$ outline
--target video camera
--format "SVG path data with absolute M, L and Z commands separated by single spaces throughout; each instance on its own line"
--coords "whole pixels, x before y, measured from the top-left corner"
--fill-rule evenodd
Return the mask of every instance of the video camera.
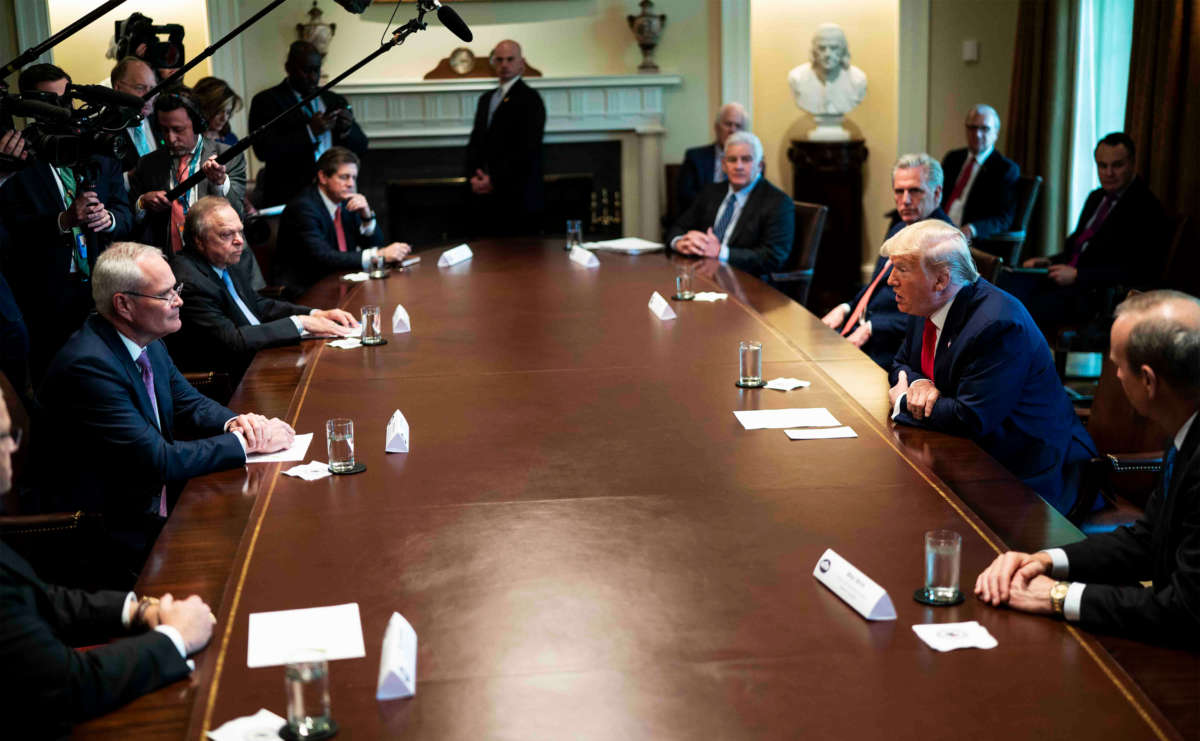
M 116 59 L 119 60 L 127 56 L 137 56 L 156 70 L 163 69 L 175 69 L 181 66 L 186 58 L 183 42 L 184 28 L 179 24 L 155 25 L 152 19 L 140 13 L 135 12 L 126 21 L 115 21 Z M 160 35 L 167 35 L 165 40 L 160 39 Z
M 135 96 L 126 95 L 101 86 L 83 85 L 69 85 L 65 95 L 60 96 L 44 91 L 26 91 L 16 96 L 0 92 L 0 131 L 12 129 L 11 118 L 15 115 L 27 117 L 27 124 L 21 133 L 31 151 L 25 160 L 2 157 L 4 169 L 19 169 L 37 160 L 61 167 L 76 166 L 97 155 L 122 159 L 132 144 L 123 129 L 140 121 L 141 100 Z

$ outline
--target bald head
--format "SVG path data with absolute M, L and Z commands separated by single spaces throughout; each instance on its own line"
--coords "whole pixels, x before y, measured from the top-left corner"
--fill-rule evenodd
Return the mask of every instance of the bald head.
M 995 109 L 985 104 L 976 104 L 968 111 L 965 121 L 965 126 L 968 149 L 975 155 L 981 155 L 993 148 L 997 139 L 1000 128 L 1000 119 Z
M 744 107 L 740 103 L 732 102 L 722 106 L 714 121 L 714 132 L 716 137 L 717 145 L 723 149 L 729 136 L 740 131 L 745 131 L 749 129 L 749 120 Z
M 524 73 L 524 62 L 522 49 L 518 43 L 512 40 L 503 40 L 496 45 L 491 54 L 490 61 L 493 70 L 502 82 L 507 82 Z

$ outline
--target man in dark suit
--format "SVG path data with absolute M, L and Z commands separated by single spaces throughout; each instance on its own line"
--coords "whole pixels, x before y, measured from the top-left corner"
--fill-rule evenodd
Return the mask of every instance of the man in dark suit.
M 290 445 L 295 432 L 284 422 L 252 414 L 237 414 L 201 395 L 180 375 L 160 339 L 179 329 L 180 286 L 158 248 L 132 243 L 113 245 L 97 262 L 92 284 L 97 311 L 57 354 L 37 394 L 47 431 L 37 436 L 34 452 L 43 481 L 41 511 L 83 510 L 103 513 L 112 546 L 102 555 L 136 575 L 178 492 L 189 477 L 242 466 L 248 453 L 277 451 Z
M 727 139 L 731 134 L 749 129 L 749 119 L 743 106 L 738 103 L 728 103 L 721 107 L 714 121 L 715 142 L 706 145 L 687 149 L 676 182 L 676 203 L 679 213 L 687 212 L 702 188 L 712 183 L 724 182 L 726 178 L 722 165 L 723 151 Z
M 1078 468 L 1075 464 L 1096 454 L 1094 445 L 1080 423 L 1056 373 L 1052 353 L 1027 311 L 1015 298 L 979 277 L 961 231 L 938 221 L 927 221 L 907 227 L 883 245 L 882 252 L 895 263 L 889 279 L 899 308 L 910 317 L 907 334 L 890 371 L 894 421 L 968 437 L 1061 512 L 1070 510 L 1075 492 L 1071 481 Z
M 1094 154 L 1101 187 L 1091 192 L 1084 205 L 1075 231 L 1067 237 L 1064 251 L 1050 257 L 1032 258 L 1024 262 L 1025 267 L 1047 267 L 1048 275 L 1040 290 L 1028 299 L 1029 309 L 1043 327 L 1090 321 L 1112 306 L 1112 291 L 1118 287 L 1143 288 L 1155 285 L 1161 279 L 1166 257 L 1166 216 L 1161 204 L 1142 179 L 1136 175 L 1136 150 L 1132 139 L 1122 132 L 1108 134 L 1097 144 Z
M 520 235 L 540 233 L 544 201 L 542 145 L 546 114 L 541 96 L 521 79 L 525 64 L 520 45 L 514 41 L 506 40 L 499 43 L 492 52 L 490 62 L 500 81 L 498 88 L 480 95 L 467 149 L 466 172 L 470 184 L 469 211 L 477 221 L 477 233 L 489 235 Z
M 359 324 L 352 315 L 341 309 L 319 310 L 261 296 L 252 287 L 255 260 L 254 253 L 245 247 L 240 218 L 229 202 L 218 196 L 205 196 L 188 211 L 184 232 L 184 250 L 171 261 L 174 274 L 185 286 L 185 300 L 180 310 L 181 330 L 169 336 L 168 345 L 176 365 L 185 370 L 224 370 L 239 380 L 257 351 L 265 348 L 297 343 L 303 337 L 338 337 L 352 335 Z
M 367 137 L 355 121 L 346 99 L 338 94 L 326 91 L 275 125 L 253 145 L 255 154 L 264 166 L 258 175 L 258 185 L 264 206 L 285 204 L 313 180 L 318 158 L 332 146 L 346 147 L 362 157 L 368 149 Z M 296 41 L 291 44 L 285 66 L 287 78 L 278 85 L 256 94 L 252 99 L 249 111 L 249 127 L 253 133 L 318 88 L 323 57 L 310 42 Z
M 1172 291 L 1156 291 L 1132 296 L 1118 306 L 1111 332 L 1110 356 L 1131 406 L 1161 426 L 1168 435 L 1162 476 L 1141 518 L 1133 524 L 1065 546 L 1031 554 L 1010 552 L 1001 555 L 976 579 L 975 593 L 985 602 L 1034 613 L 1059 615 L 1090 629 L 1123 635 L 1139 640 L 1200 648 L 1200 425 L 1195 424 L 1200 407 L 1200 383 L 1195 370 L 1200 361 L 1200 303 L 1193 297 Z M 1138 582 L 1151 580 L 1149 589 Z
M 157 95 L 154 104 L 155 130 L 165 145 L 141 158 L 130 177 L 130 197 L 133 202 L 136 220 L 143 223 L 143 241 L 159 247 L 169 254 L 177 254 L 182 248 L 182 233 L 186 214 L 191 205 L 203 196 L 220 196 L 227 199 L 241 218 L 246 182 L 245 158 L 240 154 L 225 165 L 218 164 L 215 158 L 229 147 L 203 136 L 207 126 L 198 106 L 187 89 L 182 88 L 178 91 Z M 203 172 L 205 179 L 174 201 L 167 200 L 165 193 L 197 172 Z
M 822 317 L 822 322 L 860 349 L 885 370 L 890 370 L 893 358 L 903 340 L 908 324 L 908 317 L 897 308 L 893 291 L 888 282 L 893 264 L 887 257 L 880 257 L 871 278 L 849 303 L 840 304 Z M 884 241 L 910 224 L 929 219 L 950 223 L 950 219 L 937 205 L 941 199 L 943 176 L 940 164 L 926 153 L 903 155 L 892 168 L 892 187 L 896 209 Z
M 668 233 L 667 241 L 671 249 L 682 254 L 713 258 L 749 273 L 760 276 L 781 269 L 790 254 L 794 236 L 794 205 L 789 197 L 761 176 L 762 144 L 753 133 L 739 132 L 726 139 L 723 163 L 728 183 L 713 183 L 705 187 L 690 208 L 681 215 Z
M 17 738 L 59 737 L 69 732 L 71 724 L 108 712 L 139 696 L 189 675 L 187 657 L 208 643 L 215 622 L 210 609 L 198 596 L 176 601 L 169 595 L 137 601 L 135 594 L 117 591 L 86 592 L 43 583 L 23 557 L 0 541 L 0 664 L 11 669 L 0 673 L 0 712 L 4 715 L 6 736 Z M 12 454 L 16 448 L 6 401 L 0 396 L 0 495 L 10 490 L 12 482 Z M 72 648 L 81 645 L 94 646 L 85 652 Z
M 90 308 L 89 274 L 99 253 L 114 240 L 123 238 L 130 232 L 132 221 L 119 162 L 112 158 L 95 156 L 70 167 L 57 167 L 40 160 L 15 173 L 0 186 L 0 203 L 12 246 L 4 269 L 29 328 L 31 341 L 30 362 L 33 381 L 40 379 L 55 352 L 82 323 Z M 41 64 L 28 67 L 19 75 L 21 92 L 39 91 L 62 97 L 71 79 L 54 65 Z
M 965 123 L 967 148 L 949 151 L 942 160 L 946 186 L 941 207 L 969 239 L 986 236 L 1011 229 L 1016 208 L 1015 187 L 1021 172 L 1017 164 L 993 149 L 1001 126 L 996 110 L 987 105 L 977 104 L 968 112 Z
M 318 163 L 317 182 L 301 191 L 285 208 L 280 222 L 274 266 L 275 282 L 286 287 L 290 296 L 297 296 L 325 275 L 341 271 L 355 272 L 369 268 L 373 259 L 379 258 L 386 262 L 400 262 L 412 249 L 407 243 L 396 242 L 383 247 L 375 216 L 365 196 L 355 191 L 360 161 L 353 152 L 341 147 L 333 147 L 322 155 Z
M 110 75 L 110 83 L 114 90 L 141 98 L 158 84 L 158 80 L 152 68 L 143 60 L 135 56 L 126 56 L 117 63 Z M 157 95 L 143 103 L 141 111 L 143 118 L 136 124 L 125 129 L 130 144 L 122 161 L 122 168 L 128 177 L 140 158 L 156 150 L 159 145 L 151 124 L 153 118 L 154 104 L 158 97 Z

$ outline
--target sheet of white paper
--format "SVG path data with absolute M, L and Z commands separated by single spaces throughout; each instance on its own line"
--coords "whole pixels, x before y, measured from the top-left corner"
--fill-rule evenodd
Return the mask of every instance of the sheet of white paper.
M 785 432 L 790 440 L 797 440 L 833 439 L 840 438 L 856 438 L 857 434 L 849 426 L 840 426 L 842 427 L 824 428 L 798 429 L 786 429 Z
M 409 452 L 410 429 L 409 424 L 400 410 L 396 410 L 390 418 L 387 426 L 385 448 L 385 452 Z
M 896 613 L 892 602 L 884 589 L 831 549 L 826 549 L 814 568 L 813 576 L 859 613 L 869 620 L 896 620 Z
M 677 315 L 665 299 L 655 290 L 650 299 L 648 305 L 651 311 L 661 320 L 670 320 L 675 319 Z
M 585 267 L 591 268 L 598 267 L 600 263 L 596 255 L 586 249 L 574 245 L 569 252 L 569 257 L 572 261 Z
M 419 255 L 415 255 L 406 258 L 401 261 L 401 266 L 403 269 L 416 264 L 421 261 L 421 257 Z
M 714 302 L 728 299 L 728 293 L 718 292 L 697 292 L 694 296 L 693 300 L 703 302 Z
M 593 242 L 587 242 L 582 245 L 585 249 L 627 253 L 628 254 L 640 254 L 660 250 L 665 246 L 661 243 L 654 242 L 634 237 L 623 238 Z
M 406 309 L 398 303 L 392 317 L 393 334 L 399 334 L 409 332 L 411 329 L 410 317 Z
M 328 463 L 320 461 L 312 461 L 306 464 L 294 466 L 282 472 L 287 475 L 301 478 L 306 481 L 312 481 L 321 479 L 332 475 L 328 468 Z
M 343 274 L 342 280 L 354 282 L 361 282 L 369 280 L 369 274 L 365 272 L 354 272 L 356 273 Z
M 263 463 L 274 462 L 303 461 L 315 433 L 296 434 L 292 445 L 287 449 L 273 453 L 263 454 L 247 454 L 246 463 Z
M 417 636 L 414 629 L 400 613 L 393 612 L 385 632 L 381 653 L 381 663 L 377 687 L 377 699 L 386 700 L 410 697 L 415 694 L 417 681 L 416 667 L 417 655 Z
M 279 729 L 287 723 L 286 719 L 275 714 L 265 709 L 261 709 L 253 715 L 235 718 L 208 732 L 207 736 L 214 741 L 244 741 L 260 739 L 266 741 L 277 738 Z
M 468 245 L 464 243 L 443 252 L 439 258 L 438 263 L 439 267 L 448 267 L 473 258 L 473 254 Z
M 841 424 L 824 408 L 790 408 L 786 409 L 734 411 L 733 412 L 745 429 L 779 429 L 809 427 L 835 427 Z
M 783 391 L 789 391 L 798 388 L 805 388 L 810 386 L 810 382 L 791 377 L 780 377 L 767 382 L 765 388 Z
M 968 622 L 912 625 L 912 630 L 930 647 L 943 652 L 964 648 L 992 649 L 999 643 L 990 632 L 976 621 Z
M 332 341 L 326 344 L 339 349 L 352 349 L 362 347 L 361 341 L 357 338 L 349 337 Z
M 331 660 L 364 657 L 365 653 L 359 609 L 357 602 L 338 605 L 257 613 L 249 615 L 247 666 L 251 668 L 282 665 L 293 661 L 320 658 Z

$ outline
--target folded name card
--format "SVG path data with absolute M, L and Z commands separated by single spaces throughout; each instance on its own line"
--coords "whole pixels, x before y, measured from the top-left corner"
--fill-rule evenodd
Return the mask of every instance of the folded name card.
M 389 420 L 387 427 L 385 451 L 390 452 L 409 452 L 409 437 L 410 431 L 409 424 L 400 410 L 396 410 Z
M 409 332 L 411 328 L 409 315 L 402 305 L 397 304 L 392 317 L 392 325 L 393 333 L 397 334 Z
M 665 299 L 655 290 L 650 298 L 648 306 L 653 313 L 661 320 L 668 320 L 675 319 L 677 315 Z
M 574 262 L 586 267 L 598 267 L 600 263 L 597 257 L 593 253 L 586 249 L 574 245 L 569 252 L 569 258 Z
M 827 549 L 822 555 L 814 569 L 813 576 L 864 617 L 869 620 L 894 620 L 897 616 L 893 605 L 885 590 L 831 549 Z
M 442 253 L 438 261 L 439 267 L 448 267 L 463 262 L 472 258 L 473 254 L 469 246 L 465 244 L 461 244 Z
M 417 634 L 401 613 L 393 612 L 385 632 L 381 654 L 381 662 L 376 699 L 384 700 L 412 697 L 416 690 Z

